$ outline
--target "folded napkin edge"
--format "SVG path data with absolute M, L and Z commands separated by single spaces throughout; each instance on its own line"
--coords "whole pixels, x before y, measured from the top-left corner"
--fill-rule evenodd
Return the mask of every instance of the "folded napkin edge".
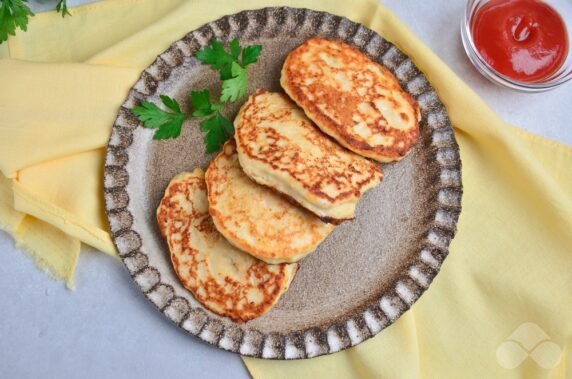
M 13 181 L 14 203 L 15 210 L 35 217 L 47 223 L 52 225 L 65 233 L 75 237 L 86 244 L 115 258 L 119 257 L 116 250 L 109 233 L 101 229 L 88 227 L 75 216 L 63 209 L 40 199 L 15 180 Z

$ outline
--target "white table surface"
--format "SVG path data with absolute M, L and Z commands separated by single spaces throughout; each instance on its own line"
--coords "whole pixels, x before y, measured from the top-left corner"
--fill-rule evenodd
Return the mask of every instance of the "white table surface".
M 164 318 L 144 297 L 134 284 L 120 262 L 90 248 L 83 249 L 76 274 L 76 291 L 67 290 L 63 283 L 54 281 L 41 271 L 21 252 L 16 249 L 11 238 L 4 231 L 0 233 L 0 376 L 6 378 L 194 378 L 245 378 L 249 376 L 239 356 L 216 349 L 184 333 Z M 459 28 L 465 2 L 461 0 L 385 0 L 386 4 L 505 120 L 522 128 L 572 146 L 572 82 L 556 90 L 540 94 L 523 94 L 493 85 L 477 73 L 467 60 L 460 41 Z M 53 8 L 55 0 L 31 0 L 34 11 L 41 11 Z M 70 6 L 97 1 L 93 0 L 67 0 Z

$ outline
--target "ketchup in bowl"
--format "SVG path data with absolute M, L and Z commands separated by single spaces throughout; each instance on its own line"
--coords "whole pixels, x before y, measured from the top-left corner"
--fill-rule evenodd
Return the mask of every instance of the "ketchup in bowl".
M 477 50 L 485 61 L 499 73 L 515 80 L 526 82 L 534 82 L 548 77 L 559 69 L 567 58 L 569 46 L 568 35 L 565 24 L 562 18 L 551 6 L 540 0 L 492 0 L 485 4 L 477 11 L 472 27 L 473 40 Z

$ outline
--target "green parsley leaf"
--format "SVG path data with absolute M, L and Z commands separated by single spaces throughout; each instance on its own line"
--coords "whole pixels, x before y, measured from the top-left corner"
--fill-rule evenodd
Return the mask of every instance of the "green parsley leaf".
M 208 153 L 212 153 L 220 150 L 226 141 L 230 139 L 234 134 L 234 128 L 232 122 L 224 117 L 218 110 L 215 115 L 201 122 L 200 126 L 200 130 L 206 134 L 204 138 Z
M 237 63 L 233 61 L 231 68 L 232 78 L 222 81 L 222 91 L 220 101 L 224 103 L 231 101 L 235 101 L 243 97 L 246 93 L 248 86 L 248 74 L 246 69 L 242 67 Z
M 170 118 L 169 113 L 165 112 L 152 102 L 143 102 L 138 106 L 132 109 L 133 112 L 143 124 L 144 127 L 149 128 L 158 128 Z
M 165 139 L 176 138 L 180 135 L 183 123 L 188 118 L 187 114 L 181 112 L 180 106 L 176 100 L 162 94 L 160 97 L 164 105 L 174 113 L 168 112 L 160 108 L 155 104 L 151 102 L 144 102 L 139 106 L 135 107 L 132 111 L 137 116 L 139 120 L 143 122 L 143 126 L 147 128 L 156 129 L 154 136 L 156 140 Z
M 230 43 L 230 49 L 232 57 L 235 62 L 238 62 L 239 57 L 241 52 L 241 48 L 239 40 L 236 38 L 234 38 Z
M 220 77 L 221 81 L 227 80 L 232 78 L 232 65 L 230 64 L 221 69 L 220 72 Z
M 198 59 L 204 63 L 211 66 L 217 70 L 223 69 L 226 65 L 230 65 L 233 61 L 233 57 L 225 51 L 223 44 L 215 39 L 210 46 L 203 49 L 197 52 L 196 55 L 197 59 Z
M 174 139 L 180 136 L 182 126 L 184 119 L 178 120 L 173 120 L 162 125 L 155 133 L 153 137 L 155 140 Z
M 34 14 L 27 5 L 25 0 L 1 0 L 0 11 L 0 43 L 1 43 L 7 40 L 9 35 L 14 36 L 18 27 L 23 31 L 27 31 L 28 20 L 30 16 L 34 16 Z
M 247 46 L 242 52 L 242 66 L 245 68 L 250 65 L 257 62 L 262 50 L 262 46 L 260 45 L 254 45 L 250 46 Z
M 211 102 L 210 91 L 206 89 L 202 91 L 191 91 L 191 104 L 195 110 L 191 113 L 193 117 L 202 117 L 210 115 L 221 108 L 221 104 L 214 104 Z
M 182 113 L 179 105 L 177 101 L 176 100 L 165 95 L 160 95 L 161 101 L 162 99 L 163 104 L 176 113 Z
M 215 69 L 220 71 L 220 79 L 224 81 L 232 78 L 232 63 L 235 63 L 244 68 L 252 64 L 257 62 L 259 56 L 262 50 L 262 45 L 257 45 L 247 46 L 246 48 L 242 48 L 238 39 L 236 37 L 230 42 L 229 47 L 230 53 L 225 50 L 224 45 L 220 42 L 215 40 L 211 45 L 196 53 L 196 57 L 204 63 L 211 66 Z
M 66 16 L 67 15 L 71 16 L 71 14 L 68 10 L 67 4 L 67 0 L 59 0 L 56 6 L 56 10 L 57 12 L 61 12 L 62 18 Z

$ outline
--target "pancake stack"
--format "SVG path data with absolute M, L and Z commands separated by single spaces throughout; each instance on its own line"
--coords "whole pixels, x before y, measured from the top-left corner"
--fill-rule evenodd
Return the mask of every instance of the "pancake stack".
M 345 149 L 321 132 L 286 95 L 259 90 L 249 98 L 235 119 L 235 127 L 239 161 L 245 173 L 255 181 L 287 196 L 325 221 L 337 224 L 355 217 L 355 208 L 362 194 L 379 184 L 383 177 L 382 169 L 372 162 Z
M 206 181 L 208 192 L 209 212 L 218 230 L 231 244 L 268 263 L 297 262 L 313 251 L 334 230 L 334 225 L 323 222 L 313 214 L 305 209 L 293 205 L 281 195 L 255 182 L 246 175 L 239 163 L 235 141 L 231 140 L 226 143 L 222 151 L 213 161 L 206 172 Z
M 297 264 L 281 264 L 269 265 L 234 247 L 218 232 L 208 211 L 209 206 L 204 173 L 199 168 L 191 173 L 183 173 L 176 176 L 170 183 L 157 211 L 157 217 L 162 235 L 166 238 L 170 251 L 171 261 L 175 271 L 184 286 L 189 289 L 196 299 L 213 312 L 230 318 L 238 322 L 244 322 L 257 317 L 268 311 L 288 288 L 297 270 Z
M 361 52 L 341 42 L 312 38 L 291 52 L 282 69 L 281 82 L 286 94 L 258 90 L 245 102 L 235 120 L 235 138 L 225 144 L 220 154 L 212 161 L 205 174 L 200 169 L 176 176 L 168 186 L 157 212 L 159 227 L 169 246 L 173 266 L 183 285 L 192 292 L 196 299 L 213 312 L 239 322 L 247 321 L 266 313 L 288 288 L 298 268 L 298 262 L 316 249 L 339 223 L 356 218 L 355 209 L 362 195 L 379 184 L 383 178 L 382 168 L 376 162 L 398 161 L 408 154 L 419 137 L 420 112 L 417 103 L 400 87 L 396 78 L 384 67 L 374 62 Z

